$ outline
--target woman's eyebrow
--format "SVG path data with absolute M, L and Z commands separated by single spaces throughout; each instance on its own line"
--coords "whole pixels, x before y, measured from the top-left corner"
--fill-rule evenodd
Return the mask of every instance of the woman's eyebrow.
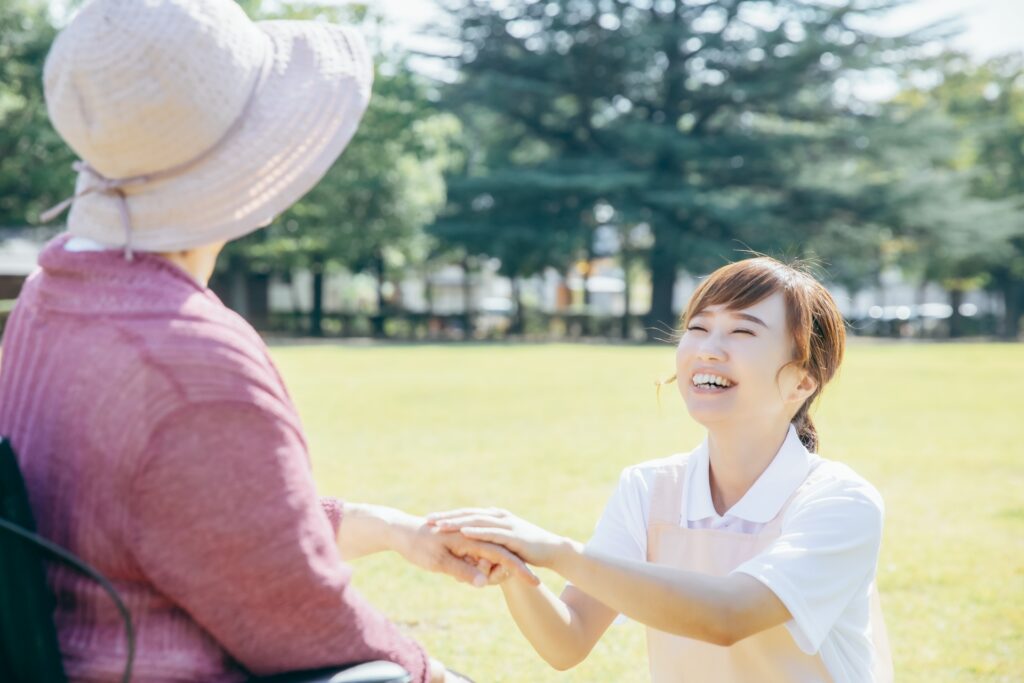
M 761 325 L 767 329 L 770 329 L 766 323 L 756 316 L 742 312 L 729 312 L 730 315 L 750 321 Z M 692 316 L 695 318 L 701 316 L 709 316 L 713 317 L 716 313 L 709 311 L 702 311 Z

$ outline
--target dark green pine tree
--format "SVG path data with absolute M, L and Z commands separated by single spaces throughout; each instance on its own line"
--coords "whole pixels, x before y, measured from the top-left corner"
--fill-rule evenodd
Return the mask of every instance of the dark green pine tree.
M 36 220 L 39 214 L 73 192 L 75 174 L 70 167 L 76 156 L 65 144 L 49 122 L 43 95 L 43 63 L 56 31 L 50 23 L 45 2 L 41 0 L 6 0 L 0 4 L 0 227 L 25 226 Z
M 625 225 L 648 224 L 655 238 L 647 260 L 654 287 L 649 326 L 673 327 L 672 296 L 678 268 L 701 274 L 740 256 L 738 249 L 794 254 L 838 213 L 847 223 L 857 212 L 857 193 L 820 183 L 813 167 L 862 154 L 870 145 L 860 124 L 879 113 L 843 91 L 847 74 L 911 56 L 914 47 L 933 37 L 922 32 L 913 37 L 886 38 L 868 31 L 864 20 L 901 3 L 884 0 L 815 1 L 575 0 L 510 0 L 498 6 L 486 0 L 442 2 L 454 20 L 451 34 L 461 48 L 451 61 L 459 75 L 442 100 L 464 120 L 471 150 L 459 175 L 449 178 L 449 207 L 434 229 L 440 236 L 515 262 L 506 272 L 523 274 L 544 264 L 558 265 L 588 241 L 593 208 L 598 201 L 613 205 L 617 221 Z

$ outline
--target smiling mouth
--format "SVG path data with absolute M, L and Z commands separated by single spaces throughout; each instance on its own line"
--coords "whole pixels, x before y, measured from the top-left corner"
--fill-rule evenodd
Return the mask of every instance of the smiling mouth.
M 702 380 L 696 384 L 691 378 L 690 384 L 696 394 L 715 394 L 724 393 L 730 390 L 736 386 L 734 382 L 717 376 L 703 375 L 696 375 L 695 379 Z
M 690 383 L 693 387 L 710 391 L 715 390 L 724 391 L 736 386 L 736 382 L 726 376 L 715 373 L 698 371 L 692 374 L 690 378 Z

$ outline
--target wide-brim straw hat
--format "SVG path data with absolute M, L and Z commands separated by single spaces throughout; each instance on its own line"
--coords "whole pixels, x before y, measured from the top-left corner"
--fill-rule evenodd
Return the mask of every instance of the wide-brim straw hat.
M 233 0 L 93 0 L 59 33 L 47 57 L 44 73 L 46 103 L 53 125 L 80 158 L 78 179 L 67 226 L 68 231 L 113 247 L 151 251 L 176 251 L 239 237 L 272 220 L 313 187 L 337 159 L 353 135 L 369 101 L 373 74 L 372 60 L 362 37 L 353 28 L 312 21 L 251 21 Z

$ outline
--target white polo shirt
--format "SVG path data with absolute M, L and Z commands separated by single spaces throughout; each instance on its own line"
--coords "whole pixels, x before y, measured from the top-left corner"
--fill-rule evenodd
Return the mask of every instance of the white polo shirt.
M 795 427 L 791 424 L 785 441 L 770 464 L 744 496 L 721 517 L 712 504 L 709 480 L 708 437 L 693 451 L 625 468 L 586 548 L 624 558 L 647 561 L 647 527 L 651 494 L 656 468 L 668 461 L 685 462 L 687 469 L 686 510 L 680 509 L 680 524 L 692 528 L 724 529 L 741 533 L 755 533 L 776 516 L 788 499 L 806 478 L 809 485 L 792 501 L 783 518 L 780 536 L 762 552 L 733 571 L 751 575 L 772 590 L 788 608 L 793 618 L 785 624 L 799 647 L 808 654 L 820 653 L 824 664 L 837 683 L 870 681 L 872 650 L 869 626 L 869 590 L 876 572 L 885 506 L 877 489 L 847 466 L 810 453 L 800 441 Z

